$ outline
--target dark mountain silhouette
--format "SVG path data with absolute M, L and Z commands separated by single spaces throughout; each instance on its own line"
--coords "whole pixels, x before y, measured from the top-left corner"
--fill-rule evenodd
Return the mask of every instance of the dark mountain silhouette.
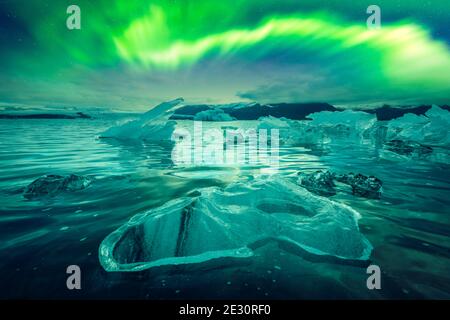
M 239 120 L 256 120 L 261 117 L 267 116 L 280 117 L 284 117 L 296 120 L 305 120 L 307 115 L 315 112 L 328 111 L 337 111 L 337 109 L 329 104 L 325 103 L 281 103 L 264 105 L 257 103 L 251 103 L 253 104 L 229 105 L 220 105 L 216 106 L 202 105 L 190 105 L 182 107 L 176 110 L 171 119 L 192 119 L 197 113 L 215 108 L 219 108 L 233 117 Z
M 77 112 L 76 115 L 56 114 L 1 114 L 0 112 L 0 119 L 92 119 L 92 117 L 81 112 Z
M 283 117 L 294 120 L 309 120 L 307 116 L 316 112 L 327 111 L 338 112 L 343 110 L 335 107 L 327 103 L 276 103 L 270 104 L 248 103 L 249 104 L 241 103 L 242 104 L 219 105 L 190 105 L 184 106 L 176 110 L 170 119 L 193 119 L 197 113 L 215 108 L 219 108 L 238 120 L 258 120 L 260 117 L 271 116 L 279 118 Z M 391 120 L 403 116 L 404 114 L 411 113 L 418 115 L 423 115 L 432 107 L 429 105 L 423 105 L 415 107 L 408 106 L 402 107 L 394 107 L 387 105 L 383 105 L 382 107 L 373 109 L 358 109 L 355 111 L 361 111 L 376 115 L 378 120 L 383 121 Z M 444 104 L 441 108 L 450 111 L 450 107 Z
M 415 107 L 392 107 L 388 105 L 385 105 L 379 108 L 368 110 L 361 110 L 371 114 L 376 114 L 378 120 L 382 121 L 391 120 L 403 116 L 404 114 L 411 113 L 418 115 L 423 115 L 432 107 L 429 105 L 423 105 Z M 445 105 L 439 107 L 450 111 L 450 107 Z
M 208 110 L 212 109 L 213 108 L 207 105 L 189 105 L 178 108 L 171 117 L 170 119 L 174 120 L 183 119 L 193 119 L 193 118 L 197 113 Z
M 262 116 L 271 116 L 279 118 L 283 117 L 295 120 L 305 120 L 308 115 L 315 112 L 328 111 L 336 111 L 336 108 L 326 103 L 281 103 L 277 104 L 263 105 L 256 104 L 246 108 L 233 109 L 229 111 L 225 109 L 223 110 L 239 120 L 256 120 Z

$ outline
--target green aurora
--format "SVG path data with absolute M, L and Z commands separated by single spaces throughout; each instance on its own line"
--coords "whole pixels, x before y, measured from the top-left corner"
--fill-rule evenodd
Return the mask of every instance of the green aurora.
M 450 35 L 448 29 L 447 1 L 376 1 L 381 8 L 382 26 L 378 31 L 366 28 L 366 8 L 372 1 L 328 1 L 326 5 L 318 1 L 266 0 L 237 0 L 233 1 L 191 0 L 63 1 L 51 2 L 31 0 L 26 2 L 14 1 L 1 4 L 1 76 L 0 101 L 6 104 L 92 106 L 132 110 L 143 110 L 153 103 L 183 95 L 189 102 L 231 102 L 241 100 L 255 100 L 261 102 L 287 102 L 322 101 L 345 106 L 367 106 L 387 103 L 398 104 L 450 104 Z M 81 9 L 81 30 L 67 30 L 65 23 L 67 18 L 66 7 L 76 3 Z

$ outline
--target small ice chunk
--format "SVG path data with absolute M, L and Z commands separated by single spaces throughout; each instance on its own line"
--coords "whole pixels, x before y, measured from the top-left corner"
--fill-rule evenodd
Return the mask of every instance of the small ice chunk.
M 368 177 L 362 174 L 358 174 L 348 173 L 350 174 L 338 175 L 336 176 L 336 180 L 343 183 L 347 184 L 351 186 L 353 194 L 368 198 L 380 198 L 381 194 L 382 182 L 381 180 L 373 176 Z
M 312 192 L 324 196 L 332 196 L 336 194 L 335 185 L 333 181 L 334 175 L 328 171 L 317 171 L 311 174 L 305 173 L 298 173 L 299 178 L 298 179 L 298 184 L 299 184 L 307 189 Z
M 72 192 L 82 190 L 88 187 L 92 183 L 92 179 L 88 177 L 72 174 L 68 176 L 54 175 L 46 175 L 41 177 L 37 179 L 27 186 L 24 192 L 23 196 L 28 199 L 30 199 L 45 196 L 55 196 L 63 192 Z

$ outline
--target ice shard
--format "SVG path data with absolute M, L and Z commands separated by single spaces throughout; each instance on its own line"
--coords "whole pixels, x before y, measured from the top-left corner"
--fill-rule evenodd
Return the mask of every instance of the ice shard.
M 171 101 L 162 103 L 145 113 L 139 118 L 121 125 L 111 127 L 103 133 L 101 135 L 102 138 L 112 138 L 120 140 L 135 140 L 158 141 L 170 141 L 171 137 L 176 125 L 176 121 L 168 120 L 174 111 L 173 108 L 184 101 L 181 97 Z

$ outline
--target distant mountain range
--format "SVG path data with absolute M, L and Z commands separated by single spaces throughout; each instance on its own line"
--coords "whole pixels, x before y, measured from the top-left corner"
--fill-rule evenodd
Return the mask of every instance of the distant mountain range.
M 4 114 L 0 113 L 0 119 L 91 119 L 92 117 L 81 112 L 77 112 L 75 115 L 59 114 L 52 114 L 48 113 L 42 114 L 37 113 L 29 114 Z
M 256 120 L 261 117 L 268 116 L 279 117 L 277 118 L 283 117 L 296 120 L 303 120 L 311 113 L 323 111 L 337 111 L 339 110 L 327 103 L 287 103 L 267 104 L 265 105 L 257 103 L 238 103 L 234 104 L 214 105 L 190 105 L 184 106 L 176 110 L 170 119 L 193 119 L 197 113 L 209 110 L 217 109 L 221 109 L 226 113 L 238 120 Z
M 400 117 L 407 113 L 412 113 L 418 115 L 423 115 L 432 107 L 425 105 L 414 107 L 406 107 L 402 108 L 396 107 L 392 107 L 387 105 L 383 105 L 385 106 L 376 109 L 364 110 L 360 110 L 372 114 L 376 114 L 378 121 L 391 120 Z M 448 111 L 450 111 L 450 106 L 444 105 L 439 106 Z
M 181 107 L 175 111 L 171 118 L 172 120 L 189 119 L 194 119 L 195 115 L 204 111 L 216 109 L 221 109 L 226 113 L 238 120 L 256 120 L 261 117 L 270 116 L 279 118 L 283 117 L 295 120 L 308 120 L 308 115 L 313 113 L 325 111 L 338 112 L 343 110 L 335 107 L 327 103 L 280 103 L 270 104 L 248 103 L 238 103 L 234 104 L 212 105 L 188 105 Z M 391 120 L 402 116 L 407 113 L 412 113 L 418 115 L 424 115 L 432 106 L 404 107 L 392 107 L 385 104 L 383 107 L 372 109 L 360 109 L 355 111 L 361 111 L 376 115 L 378 120 L 382 121 L 387 120 Z M 450 111 L 450 107 L 445 105 L 440 107 Z

